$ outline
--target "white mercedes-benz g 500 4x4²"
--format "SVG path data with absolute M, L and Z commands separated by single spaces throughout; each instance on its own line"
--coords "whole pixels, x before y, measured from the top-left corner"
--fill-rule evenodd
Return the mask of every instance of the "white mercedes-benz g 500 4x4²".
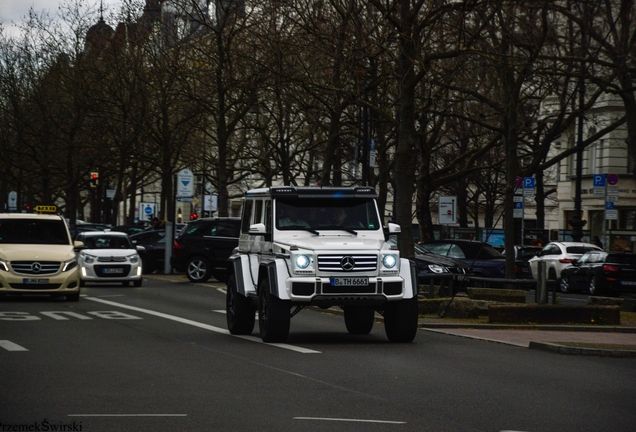
M 244 335 L 252 333 L 255 321 L 255 311 L 258 310 L 260 336 L 264 342 L 284 342 L 288 337 L 291 318 L 306 306 L 332 307 L 337 306 L 343 308 L 346 327 L 351 334 L 368 334 L 373 328 L 375 310 L 383 315 L 386 334 L 391 342 L 412 342 L 417 331 L 418 314 L 416 269 L 414 263 L 399 256 L 398 248 L 387 243 L 377 208 L 375 189 L 368 187 L 331 187 L 327 188 L 293 187 L 271 187 L 247 191 L 243 207 L 241 231 L 237 252 L 229 258 L 226 303 L 229 333 Z M 390 222 L 387 235 L 399 233 L 400 227 Z

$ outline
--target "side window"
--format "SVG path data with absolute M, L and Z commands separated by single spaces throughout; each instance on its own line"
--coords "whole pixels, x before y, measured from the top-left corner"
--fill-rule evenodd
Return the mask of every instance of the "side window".
M 464 253 L 460 247 L 456 245 L 452 244 L 450 248 L 450 250 L 447 256 L 459 259 L 465 259 L 466 257 Z
M 218 223 L 216 232 L 216 236 L 221 237 L 236 237 L 235 232 L 235 226 L 231 221 L 227 221 L 221 220 Z
M 218 226 L 219 226 L 217 221 L 214 221 L 206 226 L 205 232 L 204 236 L 218 236 Z
M 262 218 L 263 210 L 263 200 L 259 200 L 254 202 L 254 215 L 253 222 L 254 224 L 263 222 Z
M 594 260 L 594 256 L 589 254 L 585 254 L 581 256 L 578 262 L 580 263 L 578 264 L 583 264 L 589 262 L 593 262 Z
M 271 200 L 267 200 L 266 202 L 265 200 L 265 218 L 266 232 L 271 234 L 272 230 L 272 204 Z
M 245 200 L 243 207 L 242 223 L 241 230 L 242 233 L 248 233 L 249 231 L 249 227 L 251 223 L 251 217 L 253 204 L 253 200 Z

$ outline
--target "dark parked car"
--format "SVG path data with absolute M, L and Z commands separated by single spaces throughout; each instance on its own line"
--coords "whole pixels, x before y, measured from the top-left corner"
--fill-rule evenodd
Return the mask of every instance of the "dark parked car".
M 435 254 L 459 259 L 467 263 L 472 270 L 474 276 L 490 278 L 505 278 L 505 256 L 499 252 L 487 243 L 467 240 L 438 240 L 421 243 L 421 245 Z M 528 262 L 521 260 L 516 260 L 516 266 L 515 270 L 516 278 L 530 279 L 532 276 Z M 484 286 L 501 286 L 501 284 L 481 281 L 473 284 Z M 529 286 L 520 285 L 519 288 L 526 288 Z
M 452 273 L 455 284 L 461 291 L 462 285 L 459 284 L 467 281 L 467 276 L 470 272 L 469 265 L 463 261 L 455 258 L 438 255 L 431 252 L 421 245 L 415 244 L 415 256 L 414 260 L 416 264 L 418 279 L 419 284 L 429 284 L 432 277 L 434 280 L 437 276 L 440 280 L 443 278 L 448 278 Z M 387 242 L 393 245 L 397 245 L 395 238 L 390 238 Z
M 113 226 L 110 231 L 115 231 L 124 232 L 130 236 L 131 235 L 139 233 L 150 229 L 147 225 L 141 224 L 136 224 L 132 225 L 123 225 Z
M 542 249 L 541 247 L 537 246 L 514 246 L 515 260 L 527 261 L 538 254 Z M 506 254 L 505 250 L 501 250 L 504 255 Z
M 185 272 L 189 280 L 193 282 L 205 282 L 212 276 L 223 283 L 226 278 L 227 260 L 238 245 L 241 218 L 205 218 L 188 223 L 175 239 L 172 250 L 171 265 L 176 271 Z
M 139 252 L 142 261 L 143 274 L 149 274 L 157 270 L 160 270 L 164 268 L 165 258 L 165 230 L 149 230 L 134 234 L 129 236 L 134 245 L 143 246 L 145 250 Z
M 590 251 L 583 254 L 578 260 L 574 260 L 571 265 L 562 270 L 559 288 L 561 292 L 586 291 L 591 295 L 608 294 L 616 294 L 622 292 L 636 292 L 636 254 L 620 252 Z

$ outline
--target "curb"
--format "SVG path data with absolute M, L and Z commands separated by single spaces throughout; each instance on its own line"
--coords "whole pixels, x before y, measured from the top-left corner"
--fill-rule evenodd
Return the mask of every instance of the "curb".
M 507 324 L 466 323 L 432 323 L 420 322 L 418 328 L 442 329 L 459 329 L 463 328 L 468 329 L 512 330 L 535 330 L 556 331 L 601 332 L 628 333 L 636 333 L 636 327 L 602 326 L 576 325 L 547 325 L 543 324 L 539 325 Z
M 531 349 L 569 355 L 577 355 L 600 356 L 613 357 L 632 358 L 636 357 L 636 350 L 609 350 L 590 348 L 573 347 L 561 345 L 553 343 L 537 342 L 530 341 L 528 349 Z

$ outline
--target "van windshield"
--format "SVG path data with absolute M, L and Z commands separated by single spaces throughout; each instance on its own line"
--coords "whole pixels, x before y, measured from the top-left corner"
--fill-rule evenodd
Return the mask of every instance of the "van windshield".
M 352 230 L 377 230 L 381 228 L 374 200 L 365 198 L 329 199 L 296 199 L 290 200 L 278 199 L 276 203 L 276 228 L 280 230 L 308 229 L 319 230 L 339 229 Z
M 8 220 L 0 220 L 0 244 L 47 244 L 70 245 L 70 239 L 65 224 L 63 220 L 14 219 Z

